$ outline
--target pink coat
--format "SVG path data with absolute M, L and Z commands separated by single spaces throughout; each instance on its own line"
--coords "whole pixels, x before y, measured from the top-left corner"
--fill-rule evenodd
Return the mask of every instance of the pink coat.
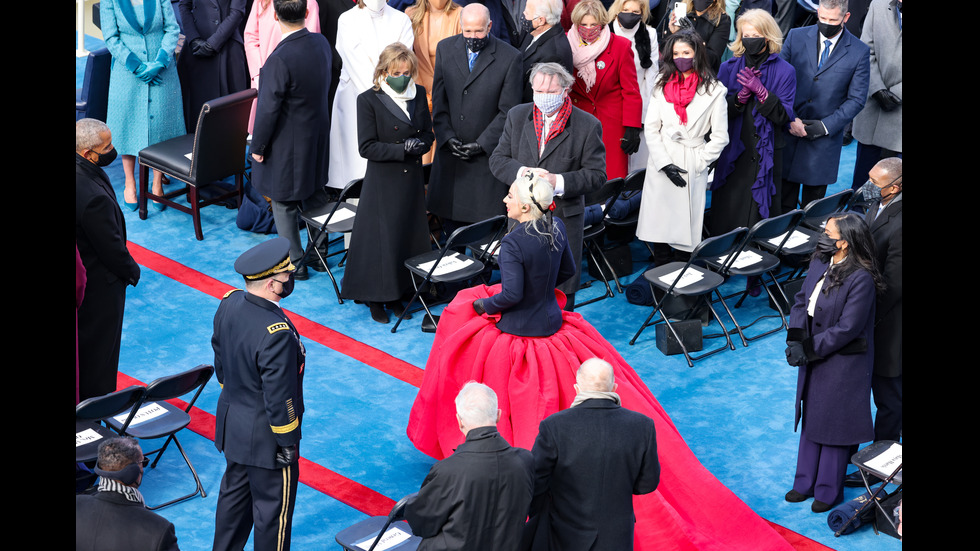
M 279 23 L 274 18 L 273 0 L 269 0 L 268 5 L 263 9 L 261 0 L 255 0 L 249 14 L 244 32 L 245 53 L 251 81 L 251 87 L 257 89 L 259 73 L 266 60 L 279 43 L 282 37 L 282 33 Z M 320 33 L 319 8 L 316 0 L 308 0 L 308 15 L 306 19 L 306 28 L 312 33 Z M 249 134 L 253 129 L 256 103 L 254 99 L 248 126 Z

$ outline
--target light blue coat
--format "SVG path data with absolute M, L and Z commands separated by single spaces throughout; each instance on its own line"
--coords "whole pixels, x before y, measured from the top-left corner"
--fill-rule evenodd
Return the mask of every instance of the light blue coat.
M 101 18 L 104 41 L 113 58 L 110 80 L 107 123 L 113 134 L 114 147 L 123 155 L 137 155 L 141 149 L 185 133 L 180 85 L 173 57 L 180 31 L 170 0 L 147 0 L 143 3 L 135 3 L 129 0 L 103 0 L 101 4 Z M 166 66 L 159 74 L 162 79 L 162 84 L 151 86 L 138 79 L 134 73 L 141 64 L 157 61 Z

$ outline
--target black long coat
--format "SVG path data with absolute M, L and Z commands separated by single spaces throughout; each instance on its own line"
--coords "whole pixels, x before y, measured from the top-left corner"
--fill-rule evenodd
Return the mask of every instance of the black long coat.
M 261 69 L 251 153 L 265 156 L 264 162 L 252 164 L 254 184 L 259 192 L 275 201 L 301 201 L 310 197 L 316 189 L 326 184 L 330 114 L 328 106 L 328 91 L 332 56 L 329 44 L 323 34 L 312 34 L 304 28 L 289 35 L 280 42 Z
M 403 264 L 406 259 L 430 250 L 424 195 L 424 180 L 421 156 L 405 154 L 404 141 L 415 136 L 431 147 L 433 136 L 424 87 L 416 84 L 416 96 L 406 106 L 412 114 L 411 120 L 386 93 L 380 90 L 369 89 L 358 96 L 357 104 L 359 152 L 368 161 L 352 234 L 342 286 L 342 297 L 373 302 L 393 301 L 412 288 L 409 273 Z
M 659 486 L 660 470 L 654 421 L 645 415 L 624 408 L 609 399 L 589 399 L 576 406 L 551 415 L 542 421 L 532 451 L 535 463 L 535 495 L 531 508 L 532 517 L 540 514 L 548 517 L 539 526 L 550 526 L 550 549 L 556 551 L 616 551 L 633 549 L 634 513 L 632 496 L 653 492 Z
M 182 31 L 185 36 L 184 47 L 177 61 L 178 73 L 181 83 L 185 124 L 188 133 L 193 133 L 203 104 L 208 101 L 249 88 L 250 82 L 244 49 L 243 36 L 240 28 L 246 17 L 245 0 L 180 0 L 178 7 Z M 205 39 L 218 53 L 212 57 L 199 57 L 192 54 L 191 42 L 197 38 Z
M 522 91 L 522 56 L 511 45 L 489 35 L 491 41 L 479 54 L 471 72 L 469 67 L 464 37 L 460 34 L 442 40 L 438 43 L 432 95 L 434 133 L 439 146 L 435 154 L 428 192 L 427 209 L 441 217 L 469 223 L 476 222 L 504 213 L 503 198 L 514 178 L 500 181 L 488 169 L 488 157 L 498 144 L 508 111 L 520 102 Z M 466 161 L 453 156 L 446 143 L 454 136 L 464 143 L 477 142 L 484 152 Z
M 556 24 L 543 33 L 537 40 L 532 42 L 532 37 L 529 33 L 524 35 L 524 39 L 519 48 L 523 61 L 523 84 L 522 103 L 533 102 L 533 92 L 529 78 L 530 72 L 534 64 L 545 62 L 556 62 L 560 64 L 571 74 L 575 75 L 575 69 L 573 64 L 571 46 L 561 26 Z
M 878 264 L 886 287 L 878 298 L 875 320 L 875 374 L 880 376 L 895 377 L 902 374 L 902 345 L 903 341 L 902 320 L 902 203 L 900 195 L 875 219 L 878 203 L 872 204 L 866 216 L 876 247 Z
M 170 521 L 156 513 L 147 509 L 143 504 L 129 501 L 122 494 L 115 492 L 100 492 L 94 495 L 76 495 L 76 527 L 75 550 L 80 551 L 177 551 L 178 547 L 174 526 Z

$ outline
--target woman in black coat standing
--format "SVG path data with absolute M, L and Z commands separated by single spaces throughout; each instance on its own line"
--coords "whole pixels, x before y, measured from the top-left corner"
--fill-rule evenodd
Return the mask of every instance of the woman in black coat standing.
M 687 5 L 687 22 L 677 22 L 674 10 L 669 11 L 658 26 L 659 43 L 662 50 L 667 38 L 674 34 L 684 30 L 690 22 L 690 28 L 700 36 L 707 49 L 709 63 L 715 74 L 719 71 L 721 61 L 726 49 L 732 27 L 731 18 L 726 14 L 725 0 L 683 0 Z
M 877 266 L 873 239 L 867 225 L 861 217 L 853 213 L 834 215 L 828 220 L 809 268 L 808 274 L 791 310 L 786 353 L 787 363 L 799 367 L 794 428 L 802 421 L 797 468 L 793 488 L 785 497 L 786 501 L 799 503 L 813 496 L 812 512 L 825 512 L 842 500 L 845 471 L 853 449 L 874 437 L 870 406 L 876 293 L 883 285 Z
M 426 215 L 422 155 L 431 148 L 434 138 L 424 87 L 415 83 L 418 63 L 414 52 L 397 42 L 386 47 L 381 53 L 374 75 L 375 86 L 357 97 L 358 137 L 359 152 L 368 162 L 351 238 L 341 295 L 368 304 L 373 319 L 381 323 L 389 323 L 386 307 L 399 316 L 403 310 L 402 297 L 412 289 L 409 272 L 404 265 L 405 259 L 431 250 Z

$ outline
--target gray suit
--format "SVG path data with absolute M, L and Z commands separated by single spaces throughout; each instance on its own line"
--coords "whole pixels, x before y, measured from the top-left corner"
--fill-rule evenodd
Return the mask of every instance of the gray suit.
M 513 108 L 508 115 L 499 143 L 490 158 L 490 169 L 498 180 L 513 182 L 522 166 L 543 168 L 554 174 L 561 174 L 564 180 L 564 195 L 555 198 L 556 208 L 554 214 L 563 220 L 566 227 L 569 244 L 575 261 L 576 275 L 557 288 L 568 294 L 576 292 L 579 286 L 584 228 L 584 195 L 599 189 L 606 182 L 605 165 L 605 150 L 602 140 L 602 128 L 597 118 L 579 109 L 573 108 L 565 129 L 548 143 L 540 156 L 533 118 L 533 103 L 526 103 Z
M 504 213 L 503 199 L 513 179 L 499 181 L 488 169 L 488 157 L 497 145 L 508 111 L 520 101 L 522 90 L 522 59 L 520 53 L 510 45 L 489 35 L 490 42 L 479 54 L 471 71 L 468 66 L 467 50 L 463 36 L 459 34 L 440 41 L 437 50 L 432 93 L 433 127 L 437 144 L 427 198 L 427 209 L 443 218 L 468 223 L 477 222 Z M 447 144 L 454 137 L 465 143 L 477 142 L 484 151 L 467 161 L 453 156 Z
M 855 118 L 853 124 L 853 136 L 860 144 L 871 145 L 902 153 L 902 117 L 903 109 L 901 105 L 890 111 L 884 111 L 876 100 L 870 97 L 879 90 L 888 90 L 900 99 L 903 95 L 902 86 L 902 30 L 899 24 L 897 0 L 874 0 L 871 5 L 862 32 L 861 40 L 871 48 L 868 99 L 863 109 Z

